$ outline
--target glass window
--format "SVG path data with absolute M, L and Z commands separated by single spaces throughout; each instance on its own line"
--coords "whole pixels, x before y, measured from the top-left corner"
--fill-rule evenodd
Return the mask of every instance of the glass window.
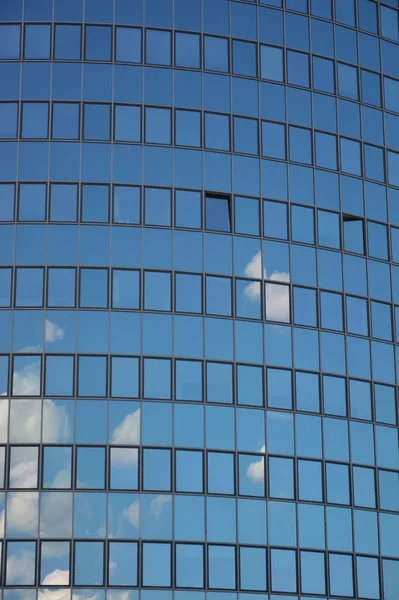
M 79 356 L 78 366 L 79 370 L 78 383 L 78 396 L 95 397 L 106 397 L 106 386 L 107 361 L 106 357 L 98 356 Z
M 176 553 L 175 557 L 176 563 L 176 587 L 191 588 L 204 588 L 204 549 L 203 545 L 197 544 L 176 544 Z
M 202 277 L 199 275 L 184 274 L 176 273 L 175 280 L 175 310 L 179 312 L 200 313 L 202 312 Z
M 142 559 L 143 563 L 142 567 L 143 571 L 142 576 L 143 586 L 155 587 L 169 587 L 171 583 L 171 544 L 163 543 L 154 543 L 144 542 L 142 548 Z
M 102 186 L 94 185 L 83 185 L 82 188 L 81 213 L 81 218 L 82 222 L 90 222 L 105 223 L 109 222 L 109 186 L 100 185 Z
M 105 449 L 103 448 L 77 447 L 76 472 L 76 486 L 80 489 L 104 489 L 105 485 Z
M 55 102 L 53 105 L 52 136 L 54 139 L 78 139 L 80 136 L 80 104 L 76 103 L 65 103 Z
M 364 254 L 364 225 L 363 220 L 349 215 L 343 215 L 343 223 L 344 245 L 344 250 L 360 254 Z
M 350 505 L 349 477 L 349 473 L 348 466 L 332 463 L 326 463 L 326 474 L 327 496 L 327 503 Z
M 148 225 L 156 225 L 171 226 L 171 191 L 166 189 L 150 188 L 146 188 L 145 193 L 144 222 Z
M 148 29 L 146 32 L 146 48 L 145 59 L 147 64 L 167 65 L 171 65 L 171 33 L 168 31 L 154 30 Z
M 269 467 L 268 471 L 269 475 L 269 491 L 270 497 L 278 498 L 293 499 L 294 497 L 294 467 L 292 459 L 285 458 L 269 457 Z
M 17 586 L 15 585 L 31 586 L 35 585 L 36 575 L 35 576 L 36 548 L 36 543 L 29 541 L 22 542 L 18 541 L 8 541 L 5 568 L 5 581 L 6 585 Z M 22 559 L 25 559 L 25 567 L 22 574 L 15 570 L 15 564 L 20 564 Z
M 330 585 L 330 594 L 340 596 L 353 596 L 353 562 L 352 555 L 337 554 L 329 553 Z
M 138 448 L 112 447 L 110 449 L 110 489 L 117 490 L 137 490 L 138 486 Z
M 12 394 L 15 396 L 36 396 L 40 395 L 41 385 L 41 356 L 27 355 L 17 356 L 16 354 L 13 361 L 13 375 Z M 27 384 L 26 379 L 30 377 L 31 384 Z
M 335 0 L 335 17 L 338 22 L 343 23 L 347 25 L 355 27 L 355 11 L 354 0 Z
M 334 65 L 333 61 L 317 57 L 313 57 L 313 85 L 314 89 L 321 91 L 333 93 L 335 92 L 335 88 Z
M 2 24 L 0 26 L 0 59 L 18 59 L 20 56 L 20 45 L 21 29 L 20 25 Z
M 81 25 L 65 25 L 57 24 L 55 27 L 55 43 L 54 58 L 62 60 L 67 59 L 76 60 L 80 60 L 81 56 Z
M 285 125 L 276 123 L 266 122 L 262 122 L 262 155 L 274 158 L 286 159 Z
M 109 562 L 108 569 L 108 584 L 111 586 L 137 586 L 138 574 L 138 550 L 136 542 L 118 542 L 112 541 L 109 545 L 109 554 L 108 558 Z
M 237 152 L 251 154 L 258 154 L 258 121 L 253 119 L 234 117 L 234 151 Z
M 49 110 L 48 103 L 28 103 L 24 102 L 22 109 L 22 129 L 21 134 L 23 138 L 48 138 L 48 124 Z
M 234 454 L 223 452 L 207 452 L 207 473 L 208 477 L 207 484 L 207 490 L 208 494 L 214 494 L 233 495 L 235 492 L 235 479 Z
M 385 107 L 387 110 L 391 110 L 395 112 L 399 112 L 399 82 L 393 79 L 388 78 L 384 76 L 384 85 L 385 103 Z
M 176 110 L 175 115 L 175 141 L 176 145 L 200 147 L 201 145 L 201 113 L 196 111 L 182 110 Z
M 236 589 L 236 571 L 235 567 L 236 561 L 235 550 L 235 546 L 224 546 L 208 545 L 208 582 L 209 588 L 224 589 Z
M 203 493 L 203 453 L 200 451 L 176 450 L 176 492 L 190 492 Z
M 362 171 L 361 162 L 361 154 L 360 143 L 356 141 L 344 138 L 340 138 L 340 147 L 341 167 L 342 171 L 352 174 L 357 175 L 361 175 Z
M 324 553 L 318 552 L 309 552 L 301 551 L 300 556 L 301 582 L 301 590 L 303 593 L 320 594 L 325 594 L 326 592 L 325 588 L 326 584 L 325 573 L 325 557 Z
M 291 161 L 300 162 L 308 164 L 312 164 L 312 143 L 311 130 L 289 126 L 289 141 L 290 159 Z
M 209 113 L 205 113 L 205 147 L 207 148 L 223 150 L 230 150 L 230 120 L 229 116 L 225 115 Z
M 139 187 L 115 186 L 113 190 L 113 219 L 114 223 L 129 223 L 138 224 L 141 220 L 141 212 L 140 189 Z
M 263 548 L 253 548 L 240 546 L 240 589 L 244 590 L 259 591 L 265 591 L 267 587 L 266 558 L 266 550 Z
M 108 270 L 104 269 L 89 269 L 85 268 L 80 270 L 80 306 L 86 308 L 106 308 L 108 305 Z
M 336 170 L 337 168 L 337 141 L 336 136 L 324 134 L 325 133 L 315 132 L 316 156 L 316 165 L 322 167 L 328 168 Z
M 50 47 L 51 25 L 36 25 L 30 24 L 25 26 L 25 37 L 24 58 L 29 59 L 50 59 Z
M 20 184 L 19 191 L 18 218 L 19 221 L 44 221 L 46 217 L 46 184 Z
M 137 106 L 127 106 L 115 105 L 114 137 L 115 141 L 141 142 L 141 107 Z
M 116 27 L 116 37 L 115 60 L 119 62 L 141 63 L 141 29 L 129 27 Z
M 389 424 L 396 424 L 397 417 L 396 416 L 396 408 L 395 391 L 393 387 L 377 384 L 375 384 L 374 389 L 375 415 L 376 421 Z
M 181 67 L 196 68 L 200 68 L 200 36 L 196 34 L 183 33 L 177 32 L 175 35 L 175 65 Z
M 274 592 L 297 592 L 296 551 L 292 550 L 285 550 L 271 549 L 271 590 Z
M 84 139 L 95 140 L 110 140 L 110 106 L 106 104 L 92 104 L 84 103 L 84 111 L 83 134 Z
M 372 33 L 378 33 L 377 18 L 377 4 L 372 0 L 358 0 L 358 22 L 359 28 Z
M 338 63 L 338 95 L 357 100 L 358 98 L 358 77 L 357 68 L 346 65 L 342 63 Z
M 39 307 L 43 305 L 43 281 L 44 283 L 43 269 L 39 268 L 17 268 L 16 273 L 16 306 L 21 307 L 26 307 L 30 306 L 35 307 Z
M 361 81 L 362 97 L 362 101 L 376 106 L 381 106 L 381 97 L 380 76 L 374 73 L 368 72 L 370 71 L 361 70 Z
M 151 398 L 169 399 L 171 396 L 171 367 L 170 360 L 156 359 L 144 359 L 144 397 Z
M 150 143 L 167 144 L 171 143 L 171 109 L 151 108 L 146 108 L 145 113 L 145 141 Z
M 112 304 L 113 308 L 132 309 L 138 309 L 140 304 L 140 275 L 139 271 L 127 270 L 118 270 L 113 270 L 112 297 Z
M 85 40 L 85 60 L 104 61 L 111 61 L 111 47 L 112 31 L 111 27 L 105 26 L 101 26 L 87 25 L 85 32 L 86 35 Z
M 76 274 L 76 270 L 72 268 L 48 268 L 47 297 L 47 306 L 52 307 L 74 307 L 76 303 L 75 296 Z
M 0 105 L 0 136 L 2 139 L 13 138 L 17 138 L 18 120 L 18 107 L 17 103 L 8 103 L 2 102 Z
M 204 36 L 204 69 L 209 70 L 223 72 L 229 72 L 228 46 L 228 40 L 229 39 L 209 36 Z
M 266 79 L 283 82 L 284 81 L 283 60 L 283 54 L 282 49 L 269 46 L 261 45 L 261 79 Z
M 9 307 L 11 304 L 11 292 L 12 272 L 12 268 L 0 268 L 0 307 Z
M 68 221 L 75 222 L 77 219 L 77 196 L 78 194 L 77 185 L 73 184 L 51 184 L 50 193 L 50 221 Z
M 259 203 L 257 199 L 235 196 L 234 202 L 235 204 L 235 232 L 238 233 L 250 234 L 258 236 L 259 234 Z
M 293 205 L 291 208 L 291 235 L 292 241 L 302 242 L 310 244 L 314 244 L 314 213 L 313 209 Z
M 264 201 L 264 231 L 263 235 L 266 237 L 271 237 L 281 239 L 287 239 L 288 233 L 287 210 L 287 206 L 285 203 L 269 201 Z
M 226 316 L 231 316 L 232 312 L 232 301 L 231 290 L 232 284 L 231 279 L 227 278 L 207 276 L 206 279 L 206 312 L 209 314 L 214 314 Z
M 149 448 L 143 450 L 143 489 L 147 491 L 171 491 L 171 461 L 170 450 L 154 449 L 147 449 Z
M 295 85 L 298 85 L 306 87 L 310 87 L 309 59 L 309 55 L 307 54 L 291 51 L 287 51 L 287 63 L 288 79 L 288 83 Z
M 230 198 L 207 195 L 205 200 L 206 202 L 206 208 L 205 225 L 206 229 L 211 230 L 230 232 L 231 230 L 230 202 Z
M 294 322 L 295 324 L 311 326 L 317 326 L 316 296 L 316 291 L 314 290 L 304 288 L 294 287 Z
M 112 357 L 111 364 L 111 396 L 122 398 L 134 398 L 138 397 L 138 375 L 139 359 L 135 358 L 116 357 Z
M 255 77 L 257 73 L 256 62 L 256 51 L 257 49 L 256 44 L 237 40 L 233 40 L 233 73 L 239 75 L 245 75 Z
M 171 311 L 171 277 L 169 273 L 150 271 L 145 271 L 144 278 L 144 310 L 154 310 Z

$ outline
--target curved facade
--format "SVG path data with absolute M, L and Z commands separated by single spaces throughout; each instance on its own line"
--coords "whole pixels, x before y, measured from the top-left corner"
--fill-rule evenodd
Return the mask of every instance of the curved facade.
M 0 7 L 0 415 L 0 581 L 4 600 L 336 600 L 343 598 L 399 600 L 399 465 L 397 403 L 397 358 L 399 295 L 399 63 L 398 0 L 2 0 Z

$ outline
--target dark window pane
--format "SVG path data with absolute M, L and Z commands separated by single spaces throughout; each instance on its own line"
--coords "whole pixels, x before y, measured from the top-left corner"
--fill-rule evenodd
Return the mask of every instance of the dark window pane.
M 206 229 L 229 232 L 231 231 L 230 206 L 230 202 L 229 198 L 210 196 L 206 196 Z

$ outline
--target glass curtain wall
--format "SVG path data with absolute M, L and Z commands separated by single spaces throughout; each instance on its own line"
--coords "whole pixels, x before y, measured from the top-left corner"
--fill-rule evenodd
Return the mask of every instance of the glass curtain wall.
M 397 407 L 399 318 L 399 0 L 0 0 L 0 578 L 2 600 L 332 600 L 344 599 L 399 600 L 399 461 Z

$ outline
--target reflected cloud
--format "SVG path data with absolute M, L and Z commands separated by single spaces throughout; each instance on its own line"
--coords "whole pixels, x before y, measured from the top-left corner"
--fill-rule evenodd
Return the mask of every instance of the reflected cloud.
M 171 496 L 160 495 L 155 498 L 151 501 L 150 508 L 150 514 L 154 516 L 157 522 L 160 518 L 162 514 L 163 506 L 166 502 L 167 503 L 171 502 L 172 498 Z
M 38 600 L 71 600 L 71 588 L 47 589 L 41 588 L 38 592 Z M 94 589 L 87 590 L 81 589 L 83 590 L 74 590 L 72 596 L 72 600 L 103 600 L 104 596 L 103 590 L 92 590 Z M 115 596 L 115 600 L 125 600 L 119 596 Z M 126 599 L 129 600 L 129 596 L 126 596 Z M 109 591 L 107 596 L 109 599 Z M 47 585 L 51 585 L 49 582 Z
M 10 471 L 9 473 L 10 487 L 15 488 L 37 488 L 37 483 L 38 455 L 29 448 L 24 449 L 14 448 L 11 455 L 12 459 L 10 463 Z M 32 458 L 28 458 L 30 454 Z
M 19 533 L 23 536 L 36 537 L 38 529 L 38 509 L 39 497 L 38 492 L 16 492 L 14 493 L 9 493 L 7 501 L 7 533 Z M 0 530 L 5 517 L 4 509 L 0 515 Z
M 270 285 L 266 285 L 266 298 L 267 318 L 271 320 L 282 321 L 286 321 L 289 314 L 289 295 L 285 286 Z M 252 258 L 246 266 L 244 270 L 245 276 L 251 279 L 257 279 L 262 281 L 267 280 L 270 282 L 289 283 L 290 279 L 289 273 L 275 271 L 270 275 L 268 275 L 266 269 L 262 269 L 262 254 L 260 250 Z M 258 280 L 248 284 L 244 289 L 244 294 L 251 302 L 259 302 L 261 294 L 261 284 Z
M 61 405 L 50 399 L 43 399 L 43 429 L 46 433 L 46 443 L 69 442 L 71 437 L 72 425 L 66 409 Z
M 40 366 L 38 360 L 33 363 L 26 365 L 22 370 L 14 372 L 13 377 L 13 394 L 19 396 L 38 396 L 40 393 Z
M 125 416 L 122 422 L 113 432 L 111 443 L 117 445 L 140 445 L 140 408 L 135 411 Z
M 55 323 L 47 319 L 45 321 L 45 341 L 48 343 L 52 343 L 64 339 L 65 331 Z
M 51 492 L 44 494 L 42 492 L 41 504 L 40 527 L 40 536 L 44 538 L 67 538 L 72 536 L 72 493 L 68 492 Z
M 65 331 L 55 323 L 45 318 L 45 330 L 44 332 L 45 342 L 49 343 L 53 343 L 64 339 Z M 41 345 L 37 345 L 35 346 L 26 346 L 17 349 L 18 352 L 28 354 L 32 354 L 44 352 Z
M 53 586 L 62 585 L 69 585 L 69 571 L 67 570 L 56 569 L 45 577 L 43 581 L 43 585 L 49 585 Z
M 1 399 L 0 402 L 0 442 L 5 444 L 8 440 L 8 423 L 9 403 L 9 399 Z
M 131 504 L 126 508 L 123 511 L 122 515 L 129 523 L 131 525 L 138 529 L 140 520 L 140 502 L 138 499 L 136 502 Z
M 113 432 L 111 440 L 111 444 L 117 445 L 136 446 L 140 445 L 140 409 L 126 415 L 121 423 Z M 122 468 L 137 465 L 138 461 L 138 452 L 132 450 L 128 451 L 124 448 L 112 448 L 112 461 L 114 465 Z
M 38 594 L 38 600 L 70 600 L 71 596 L 71 589 L 65 588 L 59 589 L 39 589 Z
M 246 476 L 254 483 L 264 483 L 265 475 L 264 465 L 265 463 L 265 457 L 263 456 L 258 460 L 254 460 L 256 461 L 251 462 L 247 468 Z M 264 455 L 266 451 L 265 445 L 263 445 L 259 452 Z
M 32 583 L 31 579 L 35 569 L 35 561 L 33 552 L 26 550 L 22 550 L 13 554 L 12 554 L 7 557 L 7 583 L 13 585 L 29 585 Z

